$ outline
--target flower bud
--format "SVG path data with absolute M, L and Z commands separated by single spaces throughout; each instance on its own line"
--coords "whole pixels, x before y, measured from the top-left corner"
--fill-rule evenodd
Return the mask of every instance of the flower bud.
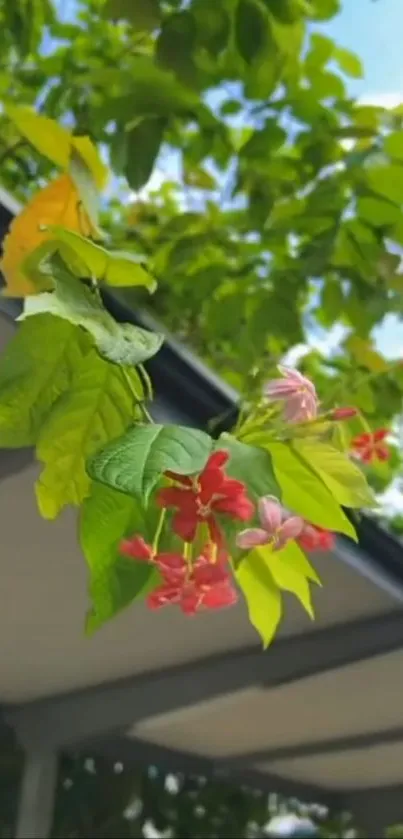
M 350 419 L 358 415 L 358 411 L 356 408 L 350 407 L 343 407 L 335 409 L 332 413 L 331 418 L 336 421 L 341 421 Z

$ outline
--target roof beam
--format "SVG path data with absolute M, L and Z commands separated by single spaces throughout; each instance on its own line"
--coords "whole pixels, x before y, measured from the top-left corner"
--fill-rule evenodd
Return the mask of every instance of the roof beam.
M 403 610 L 398 610 L 375 617 L 310 632 L 301 636 L 282 639 L 274 643 L 267 653 L 255 648 L 211 656 L 197 661 L 64 695 L 35 701 L 9 710 L 8 719 L 25 745 L 61 746 L 79 742 L 112 730 L 126 728 L 134 724 L 234 693 L 252 686 L 271 688 L 290 683 L 401 648 L 403 644 Z
M 276 748 L 256 750 L 246 753 L 240 753 L 230 758 L 228 762 L 232 767 L 240 764 L 247 765 L 309 757 L 314 757 L 325 754 L 331 756 L 332 754 L 348 752 L 352 750 L 363 749 L 399 742 L 403 740 L 403 726 L 399 726 L 382 730 L 366 732 L 360 734 L 315 741 L 311 741 L 288 745 Z

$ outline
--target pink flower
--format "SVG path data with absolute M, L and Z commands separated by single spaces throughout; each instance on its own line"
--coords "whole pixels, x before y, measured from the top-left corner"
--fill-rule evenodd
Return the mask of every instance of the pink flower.
M 279 367 L 280 372 L 283 374 L 284 378 L 271 380 L 264 385 L 264 393 L 270 400 L 283 402 L 284 416 L 287 421 L 293 423 L 305 422 L 316 418 L 318 405 L 318 400 L 315 388 L 311 381 L 302 375 L 299 371 L 285 367 Z
M 302 517 L 292 516 L 287 517 L 278 501 L 274 498 L 268 496 L 260 499 L 258 503 L 258 509 L 261 527 L 247 529 L 239 533 L 236 540 L 238 547 L 245 549 L 250 549 L 259 545 L 270 544 L 273 550 L 281 550 L 289 540 L 296 539 L 302 531 L 304 524 Z

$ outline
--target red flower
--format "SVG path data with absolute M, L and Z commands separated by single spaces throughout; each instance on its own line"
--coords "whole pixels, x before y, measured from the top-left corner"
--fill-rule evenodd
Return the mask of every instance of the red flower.
M 385 461 L 389 459 L 390 455 L 390 451 L 387 445 L 384 441 L 389 432 L 388 429 L 381 428 L 372 433 L 365 433 L 354 437 L 351 443 L 352 452 L 364 463 L 368 464 L 375 460 Z
M 153 553 L 152 547 L 147 544 L 141 536 L 136 535 L 129 539 L 122 540 L 119 547 L 120 553 L 132 559 L 144 560 L 156 566 L 165 579 L 171 581 L 181 581 L 185 578 L 186 572 L 186 563 L 183 556 L 179 553 L 171 552 Z
M 324 551 L 328 551 L 332 549 L 335 543 L 335 534 L 329 530 L 323 529 L 309 523 L 305 523 L 303 530 L 299 537 L 297 539 L 298 544 L 305 550 L 311 552 L 319 550 Z
M 228 569 L 228 554 L 222 550 L 215 556 L 215 545 L 207 545 L 203 552 L 193 564 L 188 563 L 181 554 L 165 552 L 153 554 L 152 549 L 141 536 L 135 535 L 130 539 L 122 540 L 120 547 L 121 553 L 131 558 L 147 561 L 157 567 L 164 581 L 147 596 L 147 605 L 152 609 L 158 609 L 166 605 L 177 604 L 185 614 L 194 614 L 201 609 L 216 609 L 233 605 L 237 600 L 237 593 L 232 584 Z
M 228 558 L 225 552 L 221 551 L 216 562 L 212 561 L 206 550 L 190 568 L 185 562 L 186 577 L 175 584 L 171 578 L 158 587 L 148 595 L 147 604 L 151 609 L 157 609 L 170 604 L 178 604 L 183 613 L 193 615 L 203 609 L 217 609 L 227 607 L 235 604 L 237 600 L 237 593 L 232 584 L 227 568 Z
M 174 507 L 178 511 L 174 516 L 172 524 L 172 530 L 186 542 L 191 542 L 195 539 L 198 523 L 205 522 L 208 526 L 211 540 L 218 545 L 222 544 L 222 535 L 214 514 L 220 513 L 245 522 L 253 516 L 254 506 L 245 493 L 245 485 L 241 482 L 230 478 L 225 475 L 223 468 L 229 457 L 228 453 L 224 451 L 217 451 L 211 455 L 204 469 L 197 478 L 186 477 L 172 472 L 166 472 L 167 476 L 181 484 L 181 487 L 169 487 L 160 490 L 157 495 L 157 500 L 161 507 Z

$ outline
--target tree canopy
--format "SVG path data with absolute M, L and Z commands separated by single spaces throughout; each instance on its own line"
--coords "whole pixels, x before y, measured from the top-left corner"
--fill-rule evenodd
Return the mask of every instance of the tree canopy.
M 400 410 L 403 391 L 403 368 L 382 358 L 373 345 L 373 332 L 390 312 L 401 317 L 400 248 L 403 242 L 403 106 L 388 110 L 355 101 L 348 92 L 348 77 L 359 78 L 364 73 L 359 58 L 321 33 L 321 23 L 338 15 L 340 0 L 193 0 L 185 5 L 177 0 L 88 0 L 70 5 L 34 0 L 32 16 L 27 14 L 22 0 L 1 9 L 0 97 L 7 103 L 27 103 L 99 143 L 114 173 L 102 219 L 103 226 L 119 245 L 145 258 L 160 287 L 152 302 L 153 312 L 236 388 L 246 393 L 260 384 L 287 350 L 308 341 L 316 331 L 342 326 L 340 347 L 330 356 L 312 348 L 302 362 L 307 373 L 315 378 L 324 401 L 351 401 L 365 412 L 372 427 L 387 426 Z M 23 199 L 52 171 L 52 163 L 33 156 L 17 126 L 4 114 L 0 122 L 2 184 Z M 386 486 L 399 464 L 397 451 L 389 463 L 371 470 L 376 489 Z M 135 306 L 147 303 L 138 292 L 124 294 Z

